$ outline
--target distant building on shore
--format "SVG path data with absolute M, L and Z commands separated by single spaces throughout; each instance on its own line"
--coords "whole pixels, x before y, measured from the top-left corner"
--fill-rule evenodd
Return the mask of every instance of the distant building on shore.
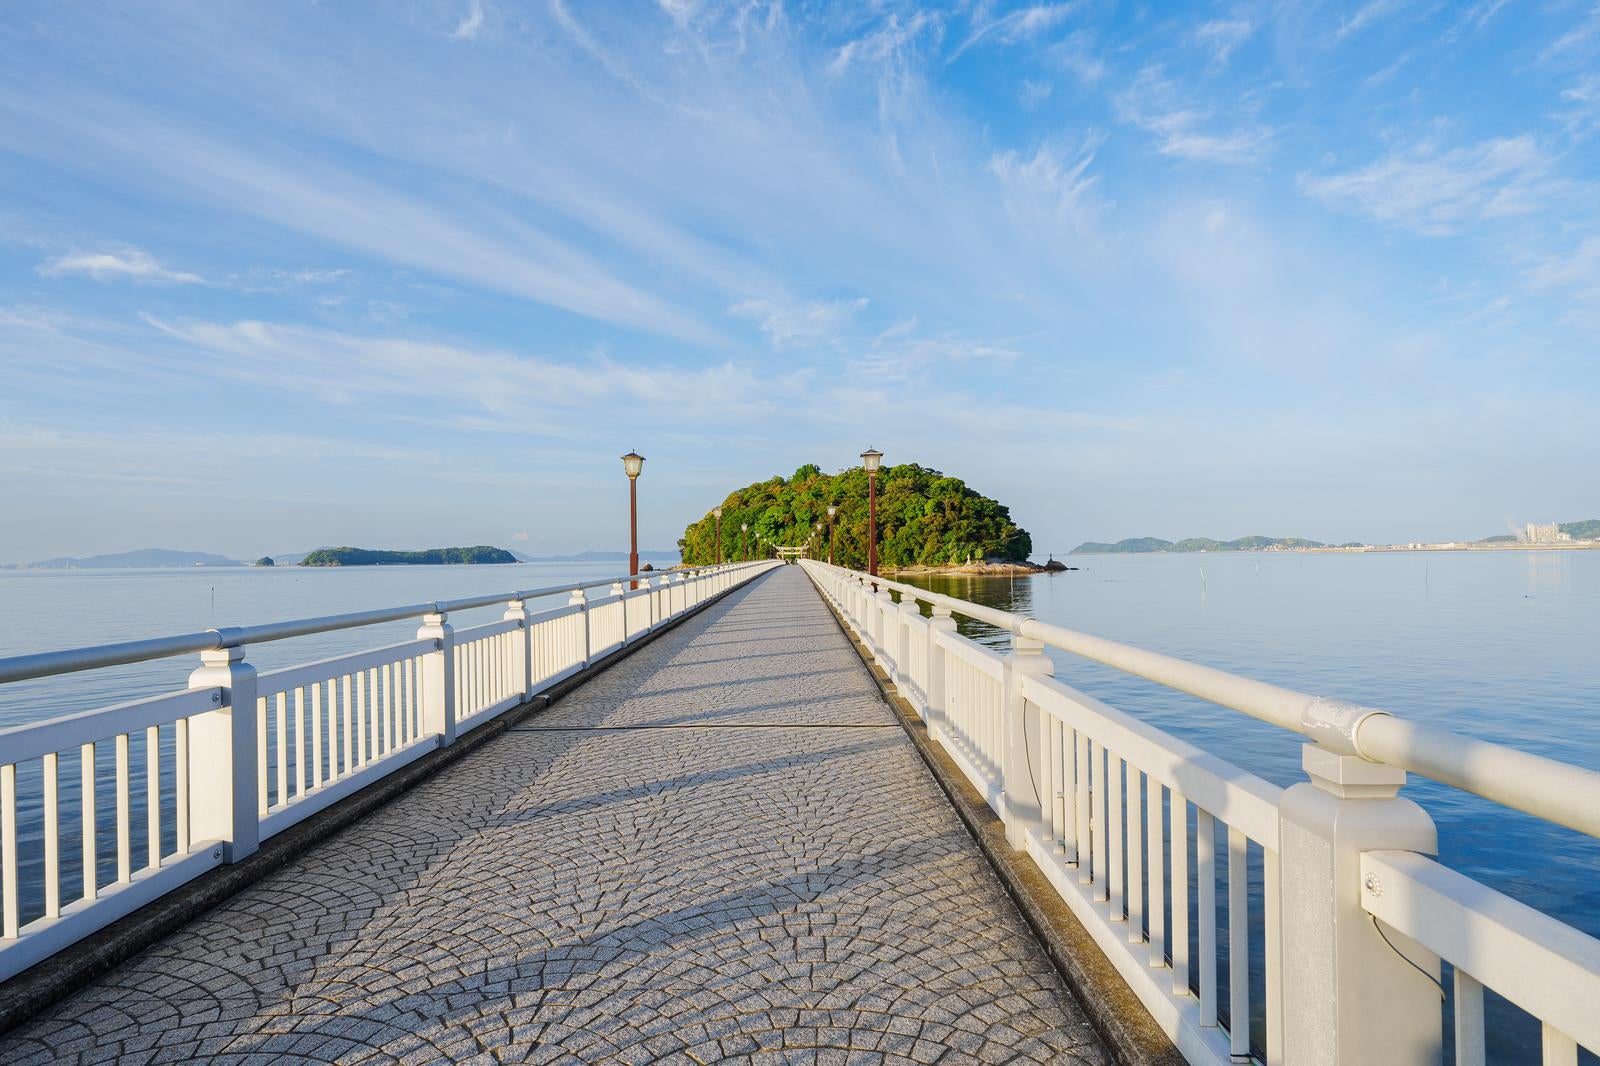
M 1558 523 L 1541 524 L 1530 523 L 1526 524 L 1526 542 L 1536 544 L 1570 543 L 1573 539 L 1569 534 L 1562 532 Z

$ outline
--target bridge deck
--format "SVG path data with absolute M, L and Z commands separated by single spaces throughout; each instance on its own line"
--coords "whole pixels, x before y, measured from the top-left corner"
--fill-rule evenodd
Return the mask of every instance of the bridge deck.
M 747 1056 L 765 1061 L 1107 1061 L 1098 1041 L 801 571 L 784 567 L 715 605 L 566 697 L 0 1041 L 0 1061 L 309 1061 L 551 1060 L 708 1062 Z

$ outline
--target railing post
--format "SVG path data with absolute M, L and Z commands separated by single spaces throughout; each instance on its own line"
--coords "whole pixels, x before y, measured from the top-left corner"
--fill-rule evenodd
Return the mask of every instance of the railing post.
M 589 622 L 589 614 L 586 595 L 584 590 L 580 588 L 574 590 L 569 597 L 568 605 L 575 605 L 580 607 L 579 617 L 581 618 L 584 636 L 582 657 L 581 661 L 582 667 L 587 668 L 590 664 L 592 639 Z
M 453 626 L 449 625 L 445 612 L 426 614 L 417 633 L 418 640 L 434 640 L 435 650 L 420 658 L 421 676 L 420 685 L 423 734 L 437 736 L 441 747 L 453 744 L 456 738 L 456 670 Z
M 1376 1062 L 1428 1066 L 1440 1062 L 1442 1013 L 1438 958 L 1394 929 L 1381 930 L 1362 908 L 1362 893 L 1382 893 L 1382 884 L 1361 884 L 1360 857 L 1363 850 L 1390 849 L 1436 854 L 1436 830 L 1430 817 L 1416 804 L 1397 795 L 1406 778 L 1404 771 L 1313 743 L 1303 746 L 1303 765 L 1311 780 L 1288 788 L 1280 805 L 1281 963 L 1284 1061 L 1290 1066 L 1354 1066 Z
M 941 632 L 955 632 L 956 625 L 948 608 L 936 603 L 931 606 L 932 614 L 928 621 L 926 662 L 927 674 L 926 705 L 925 720 L 931 737 L 943 744 L 947 743 L 945 675 L 945 651 L 938 638 Z
M 520 660 L 520 674 L 524 702 L 532 697 L 533 664 L 532 629 L 528 622 L 528 614 L 524 600 L 517 599 L 509 602 L 502 620 L 511 621 L 516 620 L 519 624 L 519 634 L 516 643 Z
M 1030 676 L 1054 676 L 1053 662 L 1043 653 L 1043 642 L 1013 634 L 1012 650 L 1005 660 L 1001 752 L 1002 816 L 1008 844 L 1019 851 L 1024 847 L 1028 830 L 1042 819 L 1042 803 L 1035 784 L 1036 774 L 1030 764 L 1030 751 L 1043 749 L 1043 740 L 1038 725 L 1039 713 L 1030 714 L 1021 690 L 1023 678 Z
M 223 707 L 191 717 L 188 721 L 189 824 L 191 841 L 223 840 L 225 862 L 237 862 L 259 850 L 259 831 L 257 747 L 266 740 L 257 733 L 257 681 L 255 667 L 244 660 L 244 647 L 231 647 L 201 652 L 202 665 L 189 676 L 189 688 L 222 688 Z

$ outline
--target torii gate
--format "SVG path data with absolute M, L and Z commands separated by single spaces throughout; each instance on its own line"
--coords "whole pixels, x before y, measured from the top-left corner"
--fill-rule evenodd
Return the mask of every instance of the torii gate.
M 798 558 L 807 556 L 809 549 L 805 546 L 794 546 L 772 545 L 778 557 L 788 563 Z

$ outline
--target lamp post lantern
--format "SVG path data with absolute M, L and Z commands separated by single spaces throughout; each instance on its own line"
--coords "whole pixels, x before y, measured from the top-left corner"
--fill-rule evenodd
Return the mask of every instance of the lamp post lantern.
M 719 506 L 713 509 L 714 523 L 715 530 L 714 534 L 715 544 L 715 558 L 716 564 L 720 566 L 722 562 L 720 534 L 720 519 L 723 513 L 723 507 Z
M 631 450 L 627 454 L 621 457 L 630 488 L 630 575 L 637 575 L 639 571 L 638 540 L 637 535 L 637 480 L 642 470 L 644 457 Z M 637 588 L 637 582 L 631 582 L 631 587 Z
M 868 477 L 869 493 L 868 565 L 868 571 L 871 576 L 878 576 L 876 507 L 875 498 L 875 482 L 882 458 L 882 453 L 870 448 L 860 454 Z
M 828 562 L 830 566 L 834 564 L 834 521 L 838 508 L 834 505 L 829 505 L 827 509 L 829 534 L 828 539 Z

